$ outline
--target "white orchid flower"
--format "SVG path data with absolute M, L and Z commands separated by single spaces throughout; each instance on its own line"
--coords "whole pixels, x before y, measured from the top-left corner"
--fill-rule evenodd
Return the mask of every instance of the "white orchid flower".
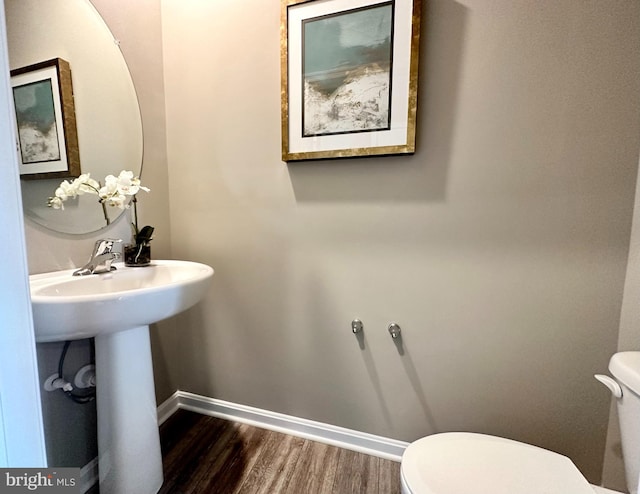
M 49 200 L 48 205 L 54 209 L 59 209 L 64 210 L 64 206 L 63 201 L 65 200 L 58 197 L 50 197 Z
M 104 206 L 110 206 L 124 209 L 129 206 L 126 204 L 128 196 L 132 196 L 135 203 L 135 195 L 141 190 L 150 193 L 150 189 L 141 185 L 139 178 L 134 176 L 133 171 L 122 170 L 118 176 L 110 175 L 105 176 L 104 187 L 97 181 L 91 178 L 89 173 L 83 174 L 71 182 L 64 180 L 55 191 L 55 196 L 48 199 L 48 206 L 54 209 L 65 209 L 63 204 L 67 199 L 86 194 L 97 194 L 104 211 L 105 219 L 108 225 L 110 222 Z
M 72 186 L 77 190 L 77 195 L 81 195 L 85 193 L 94 194 L 98 194 L 100 188 L 100 184 L 95 180 L 90 178 L 90 174 L 83 174 L 72 182 Z
M 105 185 L 99 189 L 99 195 L 103 201 L 114 195 L 118 193 L 117 179 L 112 175 L 110 175 L 105 178 Z
M 108 206 L 117 207 L 120 209 L 125 209 L 126 196 L 121 194 L 116 191 L 116 192 L 104 199 L 104 201 Z
M 55 191 L 55 196 L 59 198 L 63 201 L 71 197 L 72 198 L 77 196 L 77 188 L 74 184 L 70 183 L 65 179 Z
M 149 193 L 149 189 L 140 185 L 140 181 L 138 177 L 134 177 L 133 172 L 124 170 L 122 170 L 117 178 L 110 175 L 112 181 L 114 180 L 120 193 L 128 196 L 132 196 L 138 193 L 142 189 Z

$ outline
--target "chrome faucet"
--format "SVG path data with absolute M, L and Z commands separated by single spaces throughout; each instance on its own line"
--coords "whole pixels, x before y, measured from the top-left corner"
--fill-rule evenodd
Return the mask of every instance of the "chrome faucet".
M 123 241 L 119 239 L 101 239 L 96 241 L 91 257 L 87 263 L 81 268 L 73 272 L 73 276 L 77 276 L 110 272 L 116 269 L 115 267 L 111 265 L 113 261 L 120 258 L 122 254 L 113 251 L 114 245 Z

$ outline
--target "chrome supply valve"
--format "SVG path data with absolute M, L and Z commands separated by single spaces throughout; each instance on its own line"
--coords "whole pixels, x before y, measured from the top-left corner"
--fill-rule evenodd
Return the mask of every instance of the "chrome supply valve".
M 62 378 L 57 374 L 53 374 L 46 379 L 44 383 L 44 390 L 49 392 L 61 389 L 66 392 L 69 392 L 73 390 L 73 386 Z
M 97 274 L 109 272 L 117 269 L 111 265 L 113 261 L 120 258 L 122 254 L 113 251 L 114 245 L 123 241 L 120 239 L 100 239 L 95 242 L 93 252 L 88 262 L 81 268 L 73 272 L 73 276 L 79 276 L 91 274 Z
M 388 328 L 388 330 L 392 338 L 395 339 L 399 338 L 401 335 L 401 330 L 400 326 L 396 323 L 391 323 Z
M 355 334 L 362 332 L 363 328 L 363 322 L 358 319 L 354 319 L 351 324 L 352 332 Z

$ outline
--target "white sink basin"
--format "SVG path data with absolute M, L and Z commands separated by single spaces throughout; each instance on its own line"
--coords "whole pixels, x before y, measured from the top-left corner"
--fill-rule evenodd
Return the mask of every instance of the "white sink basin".
M 157 260 L 151 266 L 132 268 L 116 263 L 117 270 L 110 273 L 72 277 L 73 269 L 30 276 L 31 297 L 36 338 L 39 343 L 95 337 L 97 427 L 98 431 L 99 479 L 101 494 L 156 494 L 163 483 L 162 460 L 157 419 L 149 325 L 179 313 L 193 306 L 204 296 L 214 271 L 207 265 L 187 261 Z
M 189 261 L 157 260 L 151 266 L 134 268 L 114 263 L 118 270 L 103 274 L 80 276 L 72 276 L 74 269 L 34 275 L 30 276 L 31 296 L 36 337 L 37 342 L 61 341 L 93 337 L 99 334 L 120 331 L 157 322 L 182 312 L 195 304 L 201 299 L 209 284 L 214 269 L 206 265 Z

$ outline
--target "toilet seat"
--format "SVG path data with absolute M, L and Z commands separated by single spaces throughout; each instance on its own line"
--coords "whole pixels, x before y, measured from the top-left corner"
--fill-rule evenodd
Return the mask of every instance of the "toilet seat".
M 403 455 L 401 465 L 401 478 L 403 494 L 584 494 L 594 494 L 594 490 L 571 461 L 567 457 L 538 447 L 499 437 L 473 433 L 441 433 L 419 439 L 408 446 Z

